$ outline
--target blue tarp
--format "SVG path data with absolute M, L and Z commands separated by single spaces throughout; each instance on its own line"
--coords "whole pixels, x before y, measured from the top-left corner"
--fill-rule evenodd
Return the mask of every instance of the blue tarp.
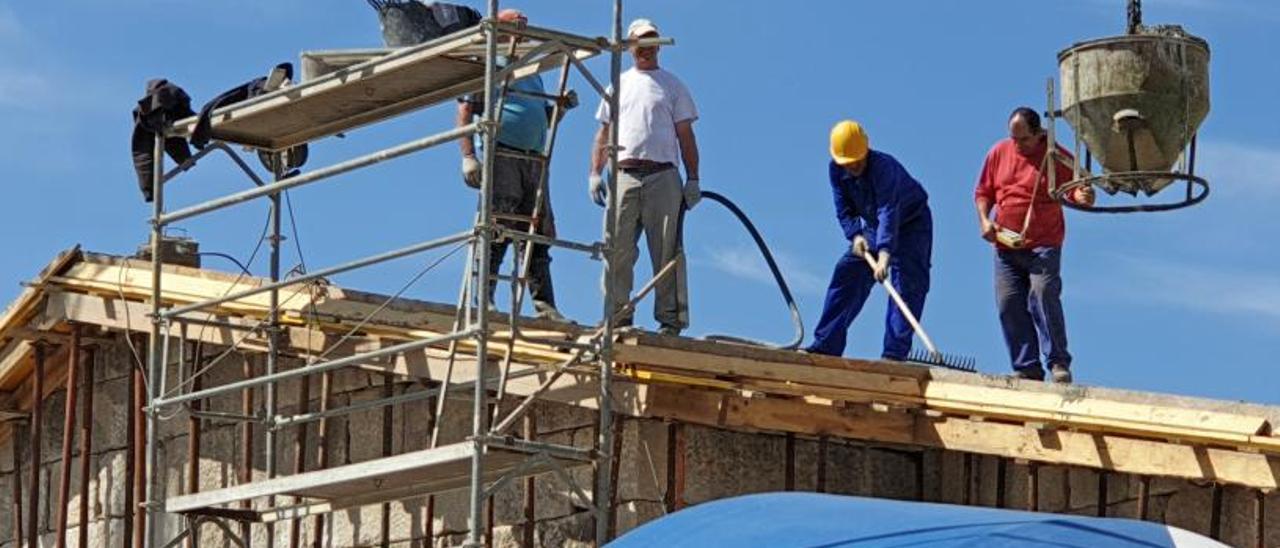
M 607 545 L 612 548 L 750 546 L 789 547 L 895 547 L 918 546 L 960 547 L 1014 547 L 1163 548 L 1222 545 L 1203 537 L 1155 523 L 1123 519 L 1098 518 L 810 493 L 771 493 L 737 497 L 697 505 L 641 526 Z

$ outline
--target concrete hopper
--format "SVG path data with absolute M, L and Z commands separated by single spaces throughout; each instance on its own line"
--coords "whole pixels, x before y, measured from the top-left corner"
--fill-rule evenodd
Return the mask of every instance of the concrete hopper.
M 1172 172 L 1209 110 L 1208 46 L 1206 42 L 1183 31 L 1180 26 L 1138 27 L 1134 33 L 1079 43 L 1059 53 L 1061 108 L 1064 117 L 1106 174 L 1125 174 L 1121 176 L 1095 178 L 1093 184 L 1112 194 L 1121 191 L 1135 196 L 1139 191 L 1150 197 L 1176 180 L 1187 178 Z

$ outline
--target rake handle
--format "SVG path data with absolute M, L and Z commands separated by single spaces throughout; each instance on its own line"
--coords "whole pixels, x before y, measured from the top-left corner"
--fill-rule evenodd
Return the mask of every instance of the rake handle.
M 902 313 L 931 354 L 938 357 L 940 354 L 936 347 L 916 317 L 910 310 L 901 296 L 886 276 L 886 278 L 880 282 L 892 300 Z M 869 266 L 874 270 L 876 263 L 869 252 L 864 252 L 862 256 Z

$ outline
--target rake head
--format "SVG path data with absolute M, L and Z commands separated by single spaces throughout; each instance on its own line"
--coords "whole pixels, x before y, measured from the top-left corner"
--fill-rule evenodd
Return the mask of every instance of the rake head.
M 931 366 L 935 366 L 962 371 L 971 372 L 976 372 L 976 359 L 972 357 L 934 352 L 923 349 L 913 349 L 908 355 L 906 361 L 918 363 Z

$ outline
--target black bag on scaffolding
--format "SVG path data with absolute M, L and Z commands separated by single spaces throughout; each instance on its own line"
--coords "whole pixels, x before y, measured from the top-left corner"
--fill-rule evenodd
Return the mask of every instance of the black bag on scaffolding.
M 426 2 L 422 0 L 366 0 L 378 12 L 384 44 L 389 47 L 402 47 L 415 45 L 459 31 L 466 28 L 478 25 L 482 18 L 480 12 L 468 6 L 444 2 Z

